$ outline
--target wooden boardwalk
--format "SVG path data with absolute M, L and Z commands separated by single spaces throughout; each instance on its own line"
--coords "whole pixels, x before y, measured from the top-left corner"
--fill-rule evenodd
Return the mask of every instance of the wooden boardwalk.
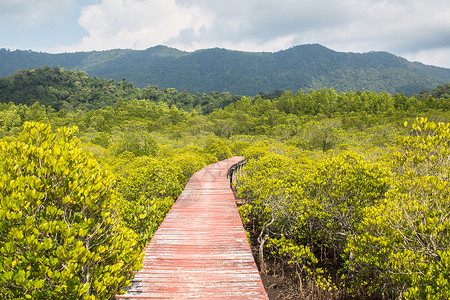
M 251 252 L 247 239 L 226 174 L 229 167 L 240 161 L 243 157 L 235 157 L 210 165 L 195 173 L 151 240 L 145 249 L 144 266 L 136 275 L 125 295 L 118 295 L 115 299 L 224 299 L 228 300 L 241 299 L 268 299 Z

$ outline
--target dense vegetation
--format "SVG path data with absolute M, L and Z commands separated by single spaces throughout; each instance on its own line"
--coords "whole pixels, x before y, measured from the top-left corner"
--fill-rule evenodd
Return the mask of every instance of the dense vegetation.
M 407 134 L 400 138 L 393 148 L 377 147 L 369 149 L 354 148 L 324 152 L 311 152 L 284 145 L 260 144 L 247 149 L 248 162 L 238 183 L 238 190 L 245 203 L 240 209 L 245 224 L 255 238 L 259 251 L 258 256 L 262 272 L 268 272 L 265 259 L 269 258 L 274 268 L 269 272 L 275 272 L 286 280 L 293 281 L 298 293 L 304 298 L 319 294 L 328 299 L 353 296 L 358 299 L 374 298 L 400 299 L 448 299 L 450 295 L 449 261 L 450 247 L 449 239 L 450 215 L 448 186 L 450 149 L 449 145 L 450 123 L 434 123 L 422 118 L 414 123 Z
M 117 82 L 87 77 L 86 73 L 55 68 L 40 68 L 20 71 L 2 81 L 7 86 L 20 74 L 23 101 L 0 103 L 0 196 L 0 295 L 7 299 L 33 298 L 106 299 L 118 292 L 129 280 L 141 261 L 140 251 L 150 239 L 191 175 L 205 165 L 233 155 L 245 155 L 248 160 L 235 186 L 244 203 L 240 211 L 262 272 L 284 277 L 292 292 L 303 297 L 320 294 L 328 297 L 436 299 L 448 298 L 449 214 L 448 208 L 449 144 L 449 85 L 410 98 L 402 94 L 355 92 L 338 93 L 331 89 L 292 92 L 280 91 L 248 97 L 238 97 L 223 93 L 205 95 L 184 93 L 150 87 L 141 90 L 124 81 Z M 55 90 L 67 94 L 70 100 L 48 101 Z M 38 85 L 45 91 L 40 103 L 31 101 Z M 86 90 L 101 93 L 91 101 L 79 100 L 93 97 Z M 205 97 L 211 100 L 194 104 L 198 97 Z M 10 85 L 7 92 L 11 95 L 18 91 Z M 182 104 L 187 97 L 193 101 Z
M 130 273 L 140 268 L 142 256 L 137 245 L 137 235 L 124 225 L 114 207 L 120 204 L 116 191 L 111 188 L 113 179 L 100 169 L 97 162 L 79 148 L 73 136 L 77 129 L 60 128 L 57 134 L 52 133 L 48 124 L 26 122 L 22 133 L 15 142 L 0 142 L 0 168 L 2 176 L 0 183 L 1 197 L 0 224 L 0 294 L 3 299 L 109 299 L 123 286 L 129 283 Z
M 142 90 L 138 88 L 124 78 L 117 82 L 111 79 L 101 79 L 97 77 L 89 77 L 86 72 L 71 70 L 65 70 L 57 66 L 52 68 L 47 66 L 40 68 L 20 70 L 7 77 L 0 78 L 0 102 L 7 103 L 23 104 L 30 106 L 37 102 L 58 111 L 62 109 L 66 111 L 98 109 L 114 105 L 119 101 L 138 99 L 147 99 L 157 102 L 164 102 L 169 105 L 176 104 L 180 109 L 189 110 L 195 109 L 204 114 L 211 112 L 216 108 L 225 106 L 238 100 L 241 97 L 225 93 L 212 92 L 208 94 L 190 94 L 185 91 L 180 93 L 175 88 L 162 89 L 152 86 L 148 86 Z
M 119 82 L 124 77 L 141 88 L 152 85 L 164 88 L 171 88 L 192 93 L 207 93 L 211 91 L 228 92 L 235 94 L 252 96 L 260 92 L 270 92 L 277 89 L 295 91 L 333 87 L 338 93 L 359 90 L 381 92 L 413 94 L 425 89 L 432 90 L 437 86 L 450 82 L 450 69 L 427 66 L 401 58 L 385 52 L 373 52 L 361 54 L 337 52 L 316 44 L 299 46 L 273 53 L 255 53 L 217 49 L 210 49 L 186 52 L 163 46 L 159 46 L 140 51 L 132 50 L 117 50 L 54 54 L 25 51 L 0 49 L 0 76 L 9 76 L 19 69 L 41 67 L 48 65 L 52 67 L 56 66 L 88 72 L 92 76 L 103 78 L 112 78 Z

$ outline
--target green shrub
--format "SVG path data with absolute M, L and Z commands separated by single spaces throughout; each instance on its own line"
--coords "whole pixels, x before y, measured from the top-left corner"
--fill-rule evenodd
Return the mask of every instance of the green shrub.
M 225 140 L 218 138 L 212 137 L 207 140 L 205 145 L 204 148 L 205 152 L 210 154 L 217 158 L 220 161 L 231 157 L 232 155 L 231 151 Z
M 114 188 L 114 183 L 109 175 L 100 169 L 98 163 L 82 150 L 74 136 L 76 128 L 60 128 L 57 134 L 51 132 L 50 125 L 26 122 L 22 133 L 16 142 L 0 142 L 0 292 L 2 299 L 107 299 L 119 292 L 120 288 L 128 284 L 134 270 L 138 270 L 142 262 L 142 255 L 136 245 L 136 234 L 124 226 L 115 210 L 120 200 Z
M 256 233 L 259 250 L 258 256 L 261 270 L 265 271 L 264 255 L 270 255 L 298 280 L 298 286 L 302 285 L 300 278 L 308 279 L 320 289 L 329 293 L 325 297 L 330 297 L 346 282 L 340 276 L 346 272 L 345 262 L 352 255 L 344 252 L 347 240 L 357 234 L 359 224 L 364 217 L 364 208 L 371 206 L 384 196 L 390 185 L 391 173 L 388 167 L 382 165 L 352 151 L 346 151 L 338 153 L 308 152 L 277 143 L 265 148 L 261 145 L 249 147 L 248 151 L 254 158 L 249 158 L 238 180 L 237 189 L 245 204 L 239 208 L 245 226 Z
M 117 177 L 117 187 L 124 200 L 121 210 L 122 218 L 126 225 L 138 234 L 138 245 L 143 249 L 150 240 L 171 208 L 174 202 L 182 192 L 187 182 L 193 174 L 211 162 L 212 156 L 208 154 L 204 154 L 202 148 L 189 145 L 176 150 L 171 148 L 163 150 L 166 152 L 165 157 L 157 157 L 143 156 L 135 157 L 131 152 L 126 152 L 112 160 L 108 165 L 112 167 L 111 170 Z
M 373 293 L 400 299 L 450 299 L 450 208 L 449 204 L 450 152 L 450 124 L 428 122 L 422 118 L 412 125 L 411 135 L 400 138 L 398 148 L 398 172 L 392 188 L 376 206 L 366 208 L 363 213 L 364 217 L 359 227 L 360 234 L 350 240 L 347 251 L 352 253 L 354 258 L 350 265 L 354 278 L 353 282 L 353 292 Z

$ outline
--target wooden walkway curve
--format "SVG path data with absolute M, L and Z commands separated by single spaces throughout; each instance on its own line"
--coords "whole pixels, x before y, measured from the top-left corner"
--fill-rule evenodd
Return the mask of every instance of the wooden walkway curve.
M 150 242 L 145 249 L 144 265 L 141 271 L 137 272 L 131 286 L 127 290 L 127 294 L 116 296 L 116 299 L 225 299 L 229 300 L 240 299 L 268 299 L 251 252 L 247 239 L 226 174 L 228 169 L 234 164 L 240 161 L 243 157 L 235 157 L 207 166 L 194 174 L 166 217 Z

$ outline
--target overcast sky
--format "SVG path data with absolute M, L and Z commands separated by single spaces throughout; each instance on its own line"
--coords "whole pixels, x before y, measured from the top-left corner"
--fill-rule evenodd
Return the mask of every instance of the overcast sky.
M 302 44 L 318 43 L 336 51 L 353 52 L 386 51 L 413 61 L 450 68 L 450 0 L 444 0 L 77 0 L 0 0 L 0 48 L 41 51 L 54 53 L 111 49 L 115 48 L 130 49 L 144 49 L 158 45 L 165 45 L 188 51 L 217 47 L 236 50 L 273 52 Z

